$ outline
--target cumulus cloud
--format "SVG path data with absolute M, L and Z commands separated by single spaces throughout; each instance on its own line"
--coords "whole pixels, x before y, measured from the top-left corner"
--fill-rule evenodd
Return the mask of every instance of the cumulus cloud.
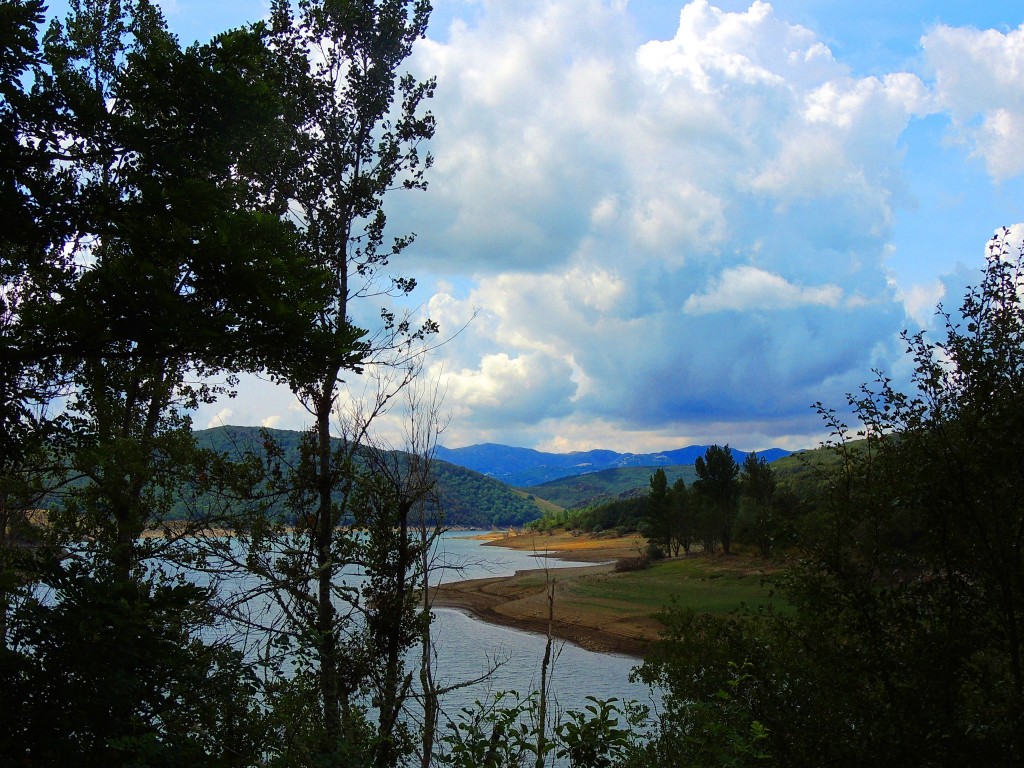
M 436 167 L 430 192 L 403 214 L 421 223 L 416 268 L 475 274 L 472 285 L 437 293 L 427 309 L 445 325 L 482 310 L 459 340 L 440 351 L 436 369 L 446 370 L 455 423 L 495 440 L 504 421 L 508 436 L 530 424 L 532 444 L 562 445 L 571 432 L 583 447 L 584 433 L 640 432 L 714 439 L 707 424 L 727 435 L 792 435 L 811 428 L 809 404 L 819 399 L 839 401 L 877 364 L 884 364 L 904 317 L 883 267 L 900 177 L 899 137 L 911 119 L 929 108 L 925 84 L 911 73 L 855 79 L 812 31 L 779 18 L 770 5 L 756 1 L 746 12 L 726 13 L 701 0 L 683 6 L 673 39 L 638 44 L 628 33 L 627 6 L 591 0 L 515 3 L 483 2 L 476 24 L 453 26 L 444 42 L 428 41 L 417 64 L 438 77 Z
M 230 424 L 229 418 L 231 418 L 233 411 L 229 408 L 222 408 L 207 421 L 206 428 L 212 428 L 224 426 Z
M 452 23 L 417 46 L 412 63 L 416 73 L 437 76 L 435 157 L 428 192 L 389 199 L 389 215 L 396 226 L 419 235 L 402 267 L 436 288 L 421 308 L 448 333 L 466 330 L 432 354 L 427 376 L 444 378 L 452 422 L 444 441 L 451 445 L 490 440 L 562 450 L 603 446 L 655 451 L 688 442 L 728 441 L 740 448 L 807 445 L 821 428 L 809 405 L 819 400 L 839 407 L 875 367 L 891 370 L 903 354 L 897 333 L 950 288 L 943 280 L 907 290 L 894 283 L 887 266 L 896 214 L 913 203 L 903 176 L 907 127 L 918 118 L 949 114 L 953 133 L 999 179 L 1024 171 L 1023 31 L 999 32 L 935 27 L 920 41 L 928 70 L 855 75 L 814 30 L 792 23 L 767 3 L 756 1 L 745 11 L 726 13 L 705 0 L 679 4 L 678 27 L 663 40 L 637 40 L 628 3 L 605 0 L 448 0 Z
M 427 207 L 399 208 L 420 234 L 419 251 L 429 255 L 431 268 L 495 272 L 506 268 L 543 267 L 566 259 L 585 231 L 587 216 L 602 188 L 603 162 L 618 163 L 618 152 L 604 143 L 608 135 L 622 129 L 610 122 L 629 123 L 629 110 L 616 107 L 629 101 L 628 52 L 615 11 L 594 0 L 564 0 L 554 3 L 537 0 L 513 4 L 490 0 L 481 3 L 474 27 L 458 20 L 447 32 L 447 43 L 426 39 L 415 53 L 416 68 L 437 77 L 438 91 L 433 107 L 439 126 L 431 149 L 436 157 Z
M 1024 172 L 1024 88 L 1024 25 L 1007 32 L 990 29 L 956 28 L 940 25 L 923 37 L 921 42 L 928 63 L 934 72 L 936 107 L 949 112 L 954 118 L 954 135 L 969 145 L 974 154 L 984 160 L 989 174 L 997 179 L 1004 179 Z
M 782 277 L 751 266 L 727 268 L 704 293 L 691 295 L 684 304 L 684 311 L 690 314 L 704 314 L 723 311 L 746 312 L 753 310 L 791 309 L 804 305 L 818 305 L 836 307 L 842 298 L 842 289 L 835 285 L 815 287 L 804 287 L 792 284 Z

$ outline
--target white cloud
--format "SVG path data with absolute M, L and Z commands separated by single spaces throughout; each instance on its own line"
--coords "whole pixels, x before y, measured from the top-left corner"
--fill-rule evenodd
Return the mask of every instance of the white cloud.
M 1024 172 L 1024 25 L 1008 32 L 991 29 L 956 28 L 940 25 L 923 37 L 921 43 L 935 76 L 935 99 L 938 107 L 949 112 L 954 119 L 954 134 L 968 144 L 975 155 L 984 160 L 989 174 L 996 179 L 1004 179 Z
M 575 391 L 571 366 L 568 362 L 539 353 L 517 355 L 513 358 L 503 352 L 484 356 L 476 370 L 465 369 L 449 374 L 443 379 L 448 403 L 456 417 L 471 414 L 474 419 L 483 424 L 513 426 L 534 423 L 546 418 L 568 415 L 570 408 L 570 401 Z
M 678 30 L 671 41 L 653 41 L 641 47 L 637 56 L 642 68 L 656 79 L 666 75 L 685 78 L 696 92 L 705 93 L 733 90 L 738 86 L 773 89 L 794 81 L 817 80 L 837 68 L 831 52 L 806 28 L 776 19 L 771 5 L 756 0 L 746 13 L 728 13 L 712 6 L 705 0 L 695 0 L 682 8 Z
M 921 285 L 914 285 L 899 294 L 908 316 L 919 327 L 924 328 L 932 324 L 937 305 L 943 300 L 946 292 L 944 284 L 939 279 L 929 284 Z
M 694 315 L 725 311 L 743 312 L 755 310 L 793 309 L 805 305 L 838 306 L 842 298 L 842 289 L 835 285 L 804 287 L 792 284 L 780 276 L 749 266 L 741 266 L 725 270 L 708 288 L 704 293 L 691 295 L 684 304 L 684 311 Z
M 817 427 L 808 405 L 819 399 L 840 402 L 884 357 L 903 322 L 903 311 L 885 277 L 884 262 L 900 173 L 899 137 L 911 118 L 928 107 L 924 85 L 914 74 L 853 78 L 811 30 L 781 20 L 768 4 L 755 3 L 744 13 L 725 13 L 700 0 L 683 7 L 675 37 L 637 47 L 622 30 L 629 28 L 625 9 L 593 0 L 484 4 L 478 24 L 454 29 L 446 43 L 430 42 L 419 59 L 424 71 L 438 74 L 438 164 L 430 190 L 407 212 L 420 236 L 413 268 L 473 272 L 473 285 L 439 292 L 428 308 L 444 327 L 460 326 L 476 307 L 482 310 L 463 335 L 439 351 L 435 366 L 449 372 L 448 394 L 459 433 L 555 445 L 564 431 L 592 434 L 598 429 L 696 436 L 704 423 L 733 436 L 755 422 L 757 434 L 793 435 Z
M 904 176 L 907 127 L 920 117 L 951 114 L 956 135 L 1001 178 L 1024 170 L 1021 29 L 1006 33 L 936 27 L 921 42 L 931 71 L 854 74 L 812 29 L 791 23 L 767 3 L 755 2 L 744 12 L 724 12 L 701 0 L 680 6 L 678 30 L 667 39 L 638 44 L 627 3 L 598 0 L 468 0 L 456 7 L 472 16 L 416 48 L 415 71 L 437 76 L 435 166 L 429 174 L 430 191 L 389 199 L 389 217 L 398 229 L 419 234 L 401 268 L 437 287 L 422 309 L 448 333 L 467 329 L 431 356 L 428 375 L 445 377 L 453 420 L 444 442 L 451 445 L 489 440 L 539 446 L 668 448 L 681 442 L 729 441 L 742 448 L 800 444 L 800 437 L 821 431 L 809 404 L 819 400 L 839 407 L 876 366 L 889 370 L 904 351 L 896 339 L 910 316 L 924 316 L 947 282 L 905 288 L 889 282 L 893 227 L 900 208 L 913 205 Z M 303 417 L 278 403 L 253 414 L 252 424 L 281 413 L 286 424 Z
M 230 418 L 233 412 L 231 408 L 222 408 L 207 421 L 206 428 L 214 428 L 224 426 L 230 424 Z
M 1024 222 L 1019 222 L 1006 227 L 1005 237 L 1002 230 L 996 231 L 995 236 L 1004 238 L 1012 253 L 1017 253 L 1024 245 Z

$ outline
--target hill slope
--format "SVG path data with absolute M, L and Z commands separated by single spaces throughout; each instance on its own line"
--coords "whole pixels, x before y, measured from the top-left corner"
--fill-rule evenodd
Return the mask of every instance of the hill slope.
M 652 467 L 626 467 L 628 468 L 611 469 L 558 479 L 524 489 L 535 497 L 544 499 L 566 509 L 580 509 L 601 501 L 645 495 L 649 489 L 650 478 L 653 473 Z M 697 476 L 692 465 L 674 465 L 663 467 L 670 485 L 680 476 L 689 486 Z
M 462 527 L 497 527 L 518 526 L 542 516 L 537 504 L 521 492 L 517 492 L 495 479 L 463 467 L 441 460 L 435 461 L 434 468 L 443 519 L 446 525 Z M 246 450 L 261 451 L 261 428 L 253 427 L 226 426 L 194 432 L 199 445 L 230 455 L 237 455 Z M 296 457 L 302 434 L 296 430 L 267 430 L 284 449 L 286 457 Z

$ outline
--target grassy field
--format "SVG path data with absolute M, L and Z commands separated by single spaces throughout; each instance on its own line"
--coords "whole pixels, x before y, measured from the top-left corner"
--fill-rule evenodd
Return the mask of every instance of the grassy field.
M 659 562 L 646 570 L 623 573 L 596 574 L 571 582 L 565 590 L 564 599 L 582 608 L 623 615 L 650 614 L 674 604 L 692 608 L 698 612 L 719 614 L 733 611 L 742 606 L 771 605 L 777 609 L 785 609 L 784 600 L 771 594 L 771 586 L 764 583 L 767 572 L 774 569 L 745 558 L 691 558 Z
M 590 566 L 564 568 L 553 558 L 551 568 L 521 572 L 511 577 L 487 578 L 449 584 L 435 590 L 438 605 L 464 609 L 486 620 L 540 632 L 547 632 L 548 601 L 547 586 L 550 579 L 554 584 L 554 634 L 592 649 L 641 655 L 661 633 L 660 612 L 674 605 L 704 613 L 725 614 L 744 607 L 770 606 L 779 611 L 787 610 L 784 600 L 773 594 L 765 579 L 778 571 L 778 565 L 752 557 L 749 553 L 708 558 L 701 556 L 661 561 L 644 570 L 619 572 L 613 570 L 615 561 L 637 557 L 642 541 L 634 535 L 624 537 L 578 536 L 563 532 L 552 535 L 530 534 L 498 537 L 487 546 L 501 546 L 524 550 L 555 550 L 564 557 L 596 563 Z

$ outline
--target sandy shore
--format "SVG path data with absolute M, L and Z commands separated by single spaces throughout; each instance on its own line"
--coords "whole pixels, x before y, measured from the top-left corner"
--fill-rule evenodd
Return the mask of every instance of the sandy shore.
M 551 568 L 516 572 L 515 576 L 483 578 L 439 586 L 433 590 L 434 606 L 461 610 L 482 620 L 538 633 L 546 633 L 548 629 L 547 583 L 552 579 L 555 585 L 553 635 L 591 650 L 641 657 L 659 633 L 661 624 L 644 609 L 623 610 L 621 606 L 600 606 L 580 599 L 572 593 L 574 585 L 613 572 L 616 560 L 636 557 L 645 543 L 637 536 L 610 538 L 571 535 L 563 533 L 551 535 L 531 534 L 509 535 L 497 533 L 484 546 L 498 546 L 527 551 L 550 552 L 552 556 Z M 591 566 L 557 567 L 557 559 L 596 563 Z

